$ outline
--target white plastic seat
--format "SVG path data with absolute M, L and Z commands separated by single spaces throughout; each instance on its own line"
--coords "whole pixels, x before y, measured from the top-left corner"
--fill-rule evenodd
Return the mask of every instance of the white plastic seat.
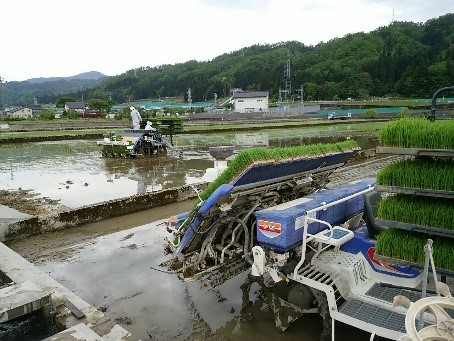
M 332 229 L 332 236 L 331 234 L 331 230 L 324 230 L 314 235 L 314 241 L 321 243 L 335 246 L 339 246 L 343 244 L 353 238 L 354 234 L 351 230 L 346 229 L 339 226 L 334 226 Z

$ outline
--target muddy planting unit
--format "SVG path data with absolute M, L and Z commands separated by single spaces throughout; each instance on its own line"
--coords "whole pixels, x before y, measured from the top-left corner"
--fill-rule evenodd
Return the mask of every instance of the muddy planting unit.
M 147 118 L 152 124 L 153 130 L 145 130 L 145 119 L 141 124 L 141 129 L 127 129 L 118 134 L 110 133 L 105 134 L 102 140 L 96 142 L 100 146 L 102 155 L 106 157 L 127 157 L 148 156 L 156 154 L 164 151 L 173 144 L 173 135 L 183 132 L 183 126 L 181 118 L 163 117 Z M 169 137 L 169 142 L 166 137 Z

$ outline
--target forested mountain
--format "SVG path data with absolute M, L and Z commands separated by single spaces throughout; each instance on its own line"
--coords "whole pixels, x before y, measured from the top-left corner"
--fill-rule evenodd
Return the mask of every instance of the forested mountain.
M 228 95 L 229 88 L 241 88 L 248 90 L 270 91 L 270 96 L 277 100 L 280 87 L 285 88 L 284 73 L 288 57 L 291 63 L 291 78 L 294 96 L 298 95 L 297 91 L 304 85 L 304 98 L 309 100 L 359 98 L 390 95 L 409 97 L 431 97 L 436 90 L 443 86 L 454 85 L 454 14 L 448 14 L 424 23 L 394 22 L 388 26 L 379 28 L 369 33 L 355 33 L 313 46 L 308 46 L 295 41 L 269 45 L 256 45 L 223 55 L 206 62 L 189 61 L 181 64 L 139 68 L 105 80 L 102 84 L 92 90 L 91 96 L 98 98 L 105 98 L 109 95 L 118 102 L 138 99 L 171 96 L 183 96 L 190 86 L 193 101 L 212 99 L 215 92 L 219 97 Z
M 4 103 L 8 105 L 32 105 L 35 99 L 40 103 L 55 103 L 56 99 L 63 94 L 72 93 L 77 93 L 94 87 L 101 83 L 107 76 L 99 72 L 91 71 L 68 77 L 33 78 L 25 81 L 16 81 L 4 83 L 1 89 Z M 80 98 L 80 95 L 75 98 Z
M 84 98 L 112 99 L 120 103 L 133 100 L 171 96 L 184 96 L 190 87 L 193 101 L 212 100 L 215 92 L 219 97 L 228 96 L 230 88 L 241 88 L 245 90 L 269 91 L 272 99 L 278 99 L 280 88 L 285 88 L 284 77 L 287 60 L 290 59 L 291 67 L 292 96 L 296 97 L 300 88 L 304 85 L 304 99 L 309 100 L 327 100 L 352 98 L 359 99 L 374 96 L 431 97 L 436 90 L 444 86 L 454 86 L 454 14 L 448 14 L 424 23 L 395 22 L 368 33 L 354 33 L 313 46 L 308 46 L 296 41 L 267 45 L 255 45 L 218 56 L 212 60 L 199 62 L 194 60 L 174 65 L 164 65 L 134 69 L 117 76 L 106 78 L 102 83 L 90 90 L 84 91 Z M 40 102 L 46 102 L 51 97 L 39 97 Z M 67 94 L 79 99 L 80 94 Z M 58 98 L 54 96 L 52 102 Z
M 85 72 L 80 74 L 68 77 L 43 77 L 27 79 L 26 81 L 32 83 L 42 83 L 55 81 L 64 80 L 62 79 L 69 80 L 98 80 L 106 77 L 106 75 L 96 71 L 88 71 L 90 72 Z

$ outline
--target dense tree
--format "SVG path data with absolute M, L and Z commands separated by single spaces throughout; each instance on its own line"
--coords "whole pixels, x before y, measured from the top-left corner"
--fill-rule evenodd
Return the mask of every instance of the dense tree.
M 110 100 L 96 99 L 89 99 L 88 102 L 88 106 L 93 109 L 95 109 L 101 112 L 109 112 L 111 107 L 114 103 L 114 102 Z
M 57 108 L 64 108 L 66 103 L 69 102 L 74 102 L 77 100 L 73 97 L 69 96 L 63 96 L 58 98 L 55 104 Z
M 366 98 L 370 96 L 400 95 L 408 97 L 430 97 L 435 89 L 454 81 L 452 75 L 454 69 L 452 41 L 454 34 L 454 14 L 449 14 L 423 24 L 407 22 L 395 22 L 386 27 L 381 27 L 369 33 L 354 33 L 313 46 L 307 46 L 295 41 L 266 45 L 255 45 L 219 56 L 210 61 L 198 62 L 194 61 L 173 65 L 165 65 L 153 68 L 131 70 L 124 74 L 110 79 L 96 89 L 98 95 L 104 88 L 112 93 L 119 102 L 132 99 L 172 96 L 184 96 L 190 86 L 193 101 L 213 100 L 215 92 L 218 98 L 227 97 L 230 88 L 241 88 L 245 90 L 269 91 L 271 99 L 278 100 L 280 88 L 285 88 L 284 73 L 288 58 L 291 60 L 292 78 L 294 97 L 298 96 L 296 91 L 304 86 L 304 99 L 309 100 L 360 98 Z M 435 45 L 438 52 L 431 50 Z

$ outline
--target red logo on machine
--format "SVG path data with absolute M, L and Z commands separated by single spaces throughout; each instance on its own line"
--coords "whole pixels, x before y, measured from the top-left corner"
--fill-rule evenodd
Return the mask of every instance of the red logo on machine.
M 259 220 L 258 223 L 258 228 L 265 236 L 270 238 L 274 238 L 278 236 L 282 233 L 282 228 L 280 223 L 268 222 L 269 221 Z

